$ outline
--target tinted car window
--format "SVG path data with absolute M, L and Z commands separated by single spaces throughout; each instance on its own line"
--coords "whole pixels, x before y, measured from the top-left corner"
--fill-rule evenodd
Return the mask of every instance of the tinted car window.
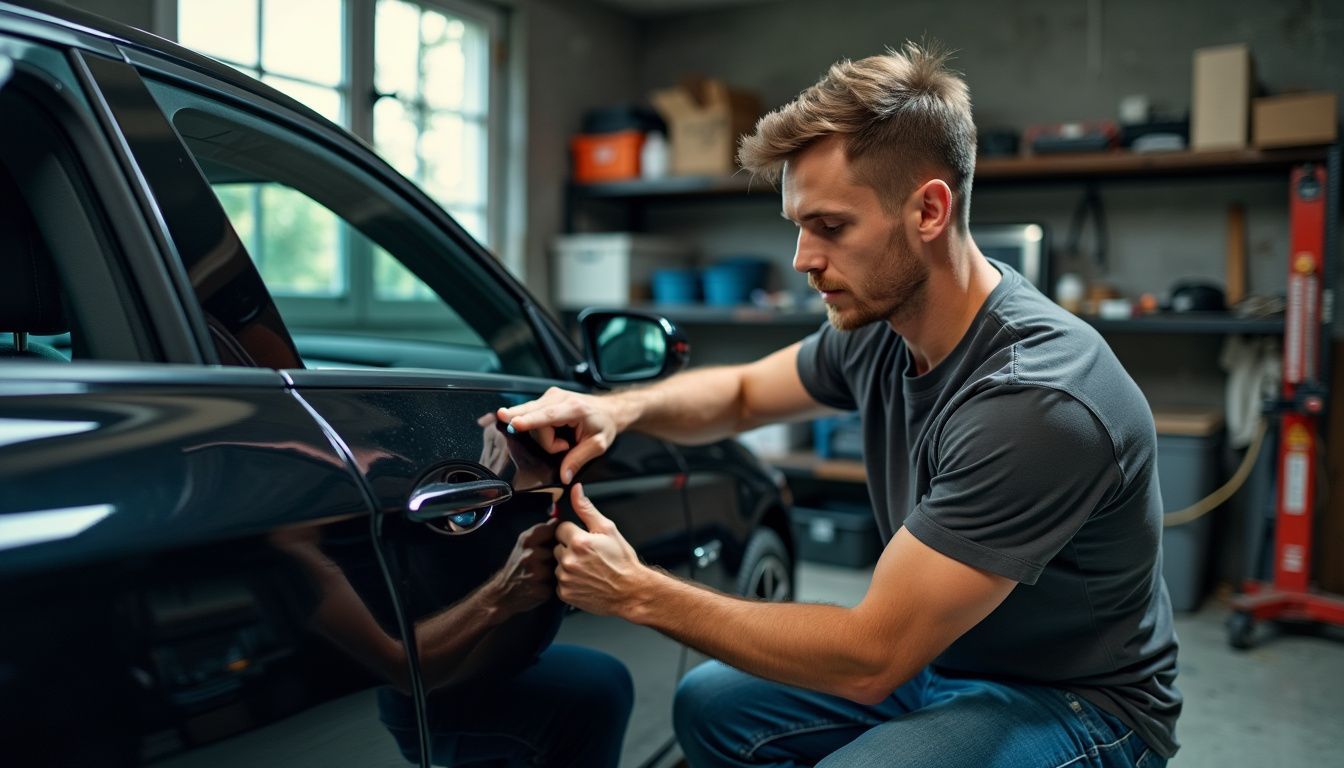
M 283 270 L 268 269 L 271 291 L 306 363 L 311 366 L 423 367 L 543 376 L 552 374 L 521 304 L 472 254 L 464 232 L 447 233 L 380 180 L 336 151 L 290 129 L 164 82 L 149 81 L 150 88 L 188 148 L 253 258 L 283 260 Z M 413 301 L 379 301 L 380 296 L 365 296 L 364 309 L 350 312 L 341 299 L 285 301 L 286 288 L 300 282 L 325 285 L 335 295 L 344 280 L 367 281 L 367 277 L 339 273 L 350 257 L 361 254 L 370 269 L 396 270 Z
M 0 239 L 0 360 L 63 361 L 96 359 L 129 361 L 152 358 L 151 344 L 139 322 L 114 241 L 103 224 L 103 215 L 75 145 L 82 144 L 86 153 L 97 152 L 87 138 L 87 118 L 80 103 L 49 85 L 49 79 L 5 58 L 12 73 L 0 90 Z M 72 135 L 86 137 L 78 143 Z

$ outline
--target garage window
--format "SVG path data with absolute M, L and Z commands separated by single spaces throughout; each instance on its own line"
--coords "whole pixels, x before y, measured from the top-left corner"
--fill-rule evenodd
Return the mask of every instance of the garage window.
M 497 198 L 491 133 L 500 120 L 491 51 L 499 42 L 502 20 L 490 7 L 440 0 L 177 0 L 175 21 L 178 41 L 275 87 L 367 140 L 392 166 L 423 188 L 477 240 L 488 246 L 494 238 Z M 303 198 L 280 189 L 257 186 L 216 189 L 235 223 L 261 273 L 281 304 L 312 319 L 328 316 L 333 324 L 407 314 L 425 306 L 433 294 L 395 259 L 379 249 L 359 249 L 343 238 L 341 229 Z M 318 258 L 292 249 L 292 231 L 320 229 L 325 249 Z M 339 300 L 297 307 L 306 298 Z

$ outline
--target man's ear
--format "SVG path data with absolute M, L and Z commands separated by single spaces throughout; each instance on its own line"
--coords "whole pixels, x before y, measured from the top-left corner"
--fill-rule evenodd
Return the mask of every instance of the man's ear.
M 918 210 L 918 220 L 916 231 L 921 241 L 930 242 L 937 239 L 952 225 L 954 216 L 953 193 L 946 181 L 934 177 L 918 187 L 912 195 L 912 201 Z

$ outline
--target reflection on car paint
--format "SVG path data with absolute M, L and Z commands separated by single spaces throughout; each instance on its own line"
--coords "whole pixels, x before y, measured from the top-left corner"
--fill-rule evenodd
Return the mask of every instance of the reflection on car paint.
M 0 551 L 74 537 L 95 525 L 114 512 L 115 508 L 112 504 L 97 504 L 86 506 L 10 513 L 0 518 Z

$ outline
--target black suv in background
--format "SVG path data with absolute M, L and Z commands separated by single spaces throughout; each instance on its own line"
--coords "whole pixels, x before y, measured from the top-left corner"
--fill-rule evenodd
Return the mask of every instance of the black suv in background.
M 469 709 L 471 690 L 502 687 L 554 640 L 596 647 L 622 660 L 633 677 L 636 702 L 622 764 L 644 766 L 674 756 L 669 705 L 678 678 L 692 660 L 685 648 L 649 630 L 568 610 L 553 597 L 482 628 L 463 611 L 502 570 L 526 530 L 565 508 L 556 458 L 500 428 L 491 414 L 555 388 L 590 389 L 655 378 L 678 368 L 685 343 L 670 322 L 625 312 L 585 316 L 586 353 L 581 353 L 533 298 L 446 214 L 359 141 L 298 103 L 218 63 L 141 32 L 54 5 L 0 3 L 0 354 L 0 765 L 342 766 L 429 764 L 427 709 L 444 700 Z M 690 449 L 627 433 L 578 478 L 648 562 L 722 590 L 776 600 L 791 598 L 792 552 L 781 485 L 735 441 Z M 383 252 L 427 286 L 422 335 L 408 340 L 391 331 L 313 332 L 281 311 L 257 269 L 219 191 L 240 183 L 302 195 L 335 219 L 345 246 Z M 567 706 L 563 690 L 548 705 Z

